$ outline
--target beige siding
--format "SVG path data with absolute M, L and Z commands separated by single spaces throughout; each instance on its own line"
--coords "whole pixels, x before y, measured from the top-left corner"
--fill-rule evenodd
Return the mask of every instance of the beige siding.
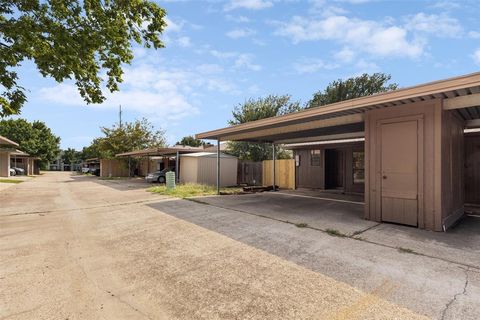
M 418 226 L 425 229 L 442 231 L 442 213 L 441 200 L 442 190 L 441 186 L 442 164 L 441 144 L 442 112 L 440 99 L 415 103 L 382 109 L 371 110 L 366 113 L 366 125 L 365 129 L 366 135 L 365 147 L 366 165 L 366 180 L 365 189 L 366 195 L 365 218 L 371 220 L 382 221 L 381 200 L 381 167 L 379 158 L 381 137 L 378 133 L 377 127 L 381 121 L 399 119 L 403 117 L 416 117 L 422 119 L 422 132 L 423 138 L 419 145 L 420 168 L 418 172 L 419 176 L 418 185 Z
M 284 159 L 280 160 L 275 160 L 275 183 L 278 187 L 282 188 L 291 189 L 295 189 L 295 159 Z M 272 179 L 273 167 L 272 169 L 273 161 L 271 160 L 264 160 L 263 163 L 263 185 L 267 186 L 271 186 L 273 184 Z
M 211 185 L 216 185 L 217 160 L 213 157 L 199 157 L 198 160 L 198 178 L 197 182 L 199 183 Z M 237 185 L 237 159 L 232 157 L 226 157 L 220 159 L 220 186 L 224 187 L 229 186 L 233 186 Z
M 217 160 L 215 156 L 201 157 L 180 156 L 180 182 L 185 183 L 195 183 L 211 185 L 216 185 L 217 164 Z M 237 185 L 237 170 L 238 160 L 234 157 L 222 157 L 220 164 L 220 186 L 224 187 Z
M 198 181 L 198 165 L 197 158 L 180 156 L 180 182 L 183 183 L 197 183 Z
M 9 172 L 10 164 L 10 157 L 9 153 L 5 152 L 0 152 L 0 177 L 8 177 L 10 176 Z
M 455 221 L 463 215 L 464 209 L 464 167 L 465 163 L 464 154 L 464 136 L 463 131 L 464 127 L 463 120 L 459 119 L 452 111 L 444 111 L 442 137 L 442 195 L 442 220 L 446 228 L 450 227 Z

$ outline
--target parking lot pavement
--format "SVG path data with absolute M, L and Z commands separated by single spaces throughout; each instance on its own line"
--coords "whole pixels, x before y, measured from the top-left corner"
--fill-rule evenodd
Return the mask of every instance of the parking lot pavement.
M 382 298 L 435 319 L 477 319 L 480 312 L 480 268 L 463 265 L 465 260 L 449 261 L 439 256 L 427 256 L 408 251 L 408 247 L 401 249 L 394 242 L 372 243 L 368 241 L 338 236 L 310 228 L 300 228 L 291 223 L 286 223 L 276 217 L 283 217 L 282 211 L 290 212 L 290 206 L 271 206 L 270 200 L 278 195 L 267 196 L 264 203 L 263 195 L 249 196 L 242 195 L 201 198 L 194 201 L 177 200 L 165 203 L 148 205 L 160 211 L 192 223 L 295 263 L 348 284 L 365 292 L 372 292 L 385 286 L 389 288 L 386 292 L 381 294 Z M 419 246 L 421 230 L 410 228 L 416 236 L 410 238 Z M 426 240 L 435 233 L 423 231 L 426 243 L 425 250 L 435 245 Z M 475 251 L 463 251 L 463 257 L 471 253 L 478 260 L 479 254 Z M 458 254 L 463 250 L 458 246 Z M 396 234 L 392 233 L 393 242 Z M 317 222 L 322 224 L 322 218 Z M 420 246 L 414 250 L 421 250 Z
M 378 225 L 378 223 L 363 219 L 364 207 L 363 203 L 328 200 L 320 199 L 312 197 L 299 197 L 286 194 L 269 192 L 236 196 L 220 197 L 203 197 L 201 201 L 219 207 L 227 208 L 256 214 L 275 219 L 297 223 L 306 223 L 311 227 L 323 230 L 329 229 L 345 235 L 351 235 L 362 232 L 374 226 Z
M 214 230 L 215 224 L 223 222 L 228 227 L 228 219 L 214 219 L 214 215 L 239 219 L 236 230 L 241 230 L 244 223 L 250 223 L 254 233 L 265 234 L 264 243 L 276 231 L 279 238 L 291 234 L 290 239 L 301 245 L 301 234 L 319 231 L 301 229 L 273 220 L 253 216 L 255 220 L 241 217 L 237 211 L 212 207 L 189 201 L 171 199 L 145 192 L 144 188 L 130 188 L 131 181 L 117 182 L 102 181 L 92 177 L 79 177 L 64 173 L 48 173 L 43 176 L 18 185 L 12 193 L 10 189 L 0 193 L 0 313 L 0 319 L 424 319 L 421 314 L 391 302 L 389 298 L 396 285 L 387 279 L 365 291 L 294 262 L 290 259 L 258 248 Z M 189 215 L 212 213 L 211 230 L 188 221 Z M 312 233 L 310 246 L 317 246 L 315 237 Z M 182 219 L 176 218 L 176 214 L 184 215 Z M 256 224 L 264 229 L 254 229 Z

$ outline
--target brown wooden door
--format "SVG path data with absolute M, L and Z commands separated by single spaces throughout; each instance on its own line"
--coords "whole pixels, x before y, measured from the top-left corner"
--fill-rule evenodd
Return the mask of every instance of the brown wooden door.
M 382 209 L 381 218 L 384 221 L 416 226 L 418 222 L 418 149 L 419 133 L 417 120 L 404 121 L 389 123 L 382 123 L 380 128 L 381 140 L 381 211 Z
M 470 204 L 480 205 L 480 134 L 473 135 L 469 135 L 465 136 L 465 199 L 465 203 Z

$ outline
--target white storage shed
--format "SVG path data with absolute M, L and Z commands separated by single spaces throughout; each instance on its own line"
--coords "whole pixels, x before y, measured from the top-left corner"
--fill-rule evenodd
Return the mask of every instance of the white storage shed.
M 196 153 L 182 154 L 180 158 L 180 183 L 195 183 L 211 185 L 216 185 L 217 161 L 217 154 L 210 152 L 200 152 Z M 234 156 L 233 156 L 222 153 L 220 155 L 220 186 L 223 187 L 237 185 L 237 165 L 238 159 Z

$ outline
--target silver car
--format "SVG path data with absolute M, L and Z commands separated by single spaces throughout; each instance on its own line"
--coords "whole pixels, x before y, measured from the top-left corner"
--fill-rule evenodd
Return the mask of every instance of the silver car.
M 165 169 L 151 173 L 148 174 L 145 178 L 146 182 L 153 183 L 151 182 L 165 183 L 166 179 L 166 173 L 170 171 L 174 171 L 174 168 L 165 168 Z

